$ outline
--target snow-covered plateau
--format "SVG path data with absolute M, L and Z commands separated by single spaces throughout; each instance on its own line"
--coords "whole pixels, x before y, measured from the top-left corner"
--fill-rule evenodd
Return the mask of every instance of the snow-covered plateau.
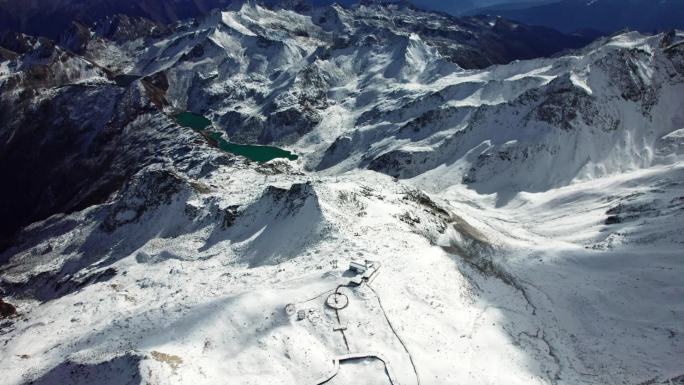
M 552 57 L 523 60 L 480 68 L 503 49 L 494 37 L 507 21 L 473 19 L 462 25 L 406 6 L 333 6 L 304 10 L 268 9 L 250 2 L 147 36 L 142 28 L 128 30 L 120 41 L 80 27 L 59 44 L 18 34 L 0 53 L 0 174 L 14 186 L 4 185 L 2 209 L 22 226 L 0 255 L 0 295 L 17 313 L 0 320 L 0 379 L 7 385 L 42 384 L 418 385 L 457 384 L 684 384 L 684 32 L 649 35 L 625 32 Z M 235 142 L 279 145 L 300 157 L 259 163 L 221 151 L 207 136 L 178 125 L 172 115 L 188 110 L 210 118 L 213 127 Z

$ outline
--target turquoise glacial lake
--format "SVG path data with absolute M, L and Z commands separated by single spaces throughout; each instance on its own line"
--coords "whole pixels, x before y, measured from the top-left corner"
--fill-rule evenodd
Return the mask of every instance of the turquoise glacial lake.
M 267 162 L 274 159 L 283 158 L 291 160 L 296 160 L 299 156 L 287 150 L 272 146 L 249 145 L 233 143 L 222 138 L 222 133 L 214 131 L 208 130 L 211 125 L 211 121 L 204 116 L 190 112 L 183 112 L 174 116 L 175 120 L 182 126 L 187 127 L 204 134 L 208 137 L 216 142 L 221 150 L 234 154 L 243 156 L 253 161 L 260 162 Z

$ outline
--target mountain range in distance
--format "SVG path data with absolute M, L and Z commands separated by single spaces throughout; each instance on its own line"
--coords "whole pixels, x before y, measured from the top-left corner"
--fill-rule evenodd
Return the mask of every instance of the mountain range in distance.
M 684 27 L 684 0 L 662 0 L 658 1 L 646 0 L 561 0 L 541 4 L 523 3 L 509 3 L 468 10 L 464 14 L 488 14 L 497 15 L 529 24 L 546 26 L 566 32 L 591 29 L 605 33 L 610 33 L 624 29 L 646 32 L 652 32 Z
M 514 20 L 527 24 L 550 27 L 567 33 L 594 30 L 606 35 L 622 29 L 638 30 L 643 32 L 662 31 L 684 26 L 684 0 L 664 0 L 660 1 L 640 0 L 482 0 L 446 1 L 426 0 L 398 1 L 366 0 L 342 0 L 335 2 L 343 6 L 350 6 L 356 3 L 405 3 L 424 9 L 448 13 L 455 16 L 488 14 Z M 166 24 L 209 14 L 213 9 L 238 6 L 246 0 L 122 0 L 32 0 L 24 1 L 0 0 L 0 31 L 14 31 L 57 39 L 75 20 L 85 24 L 91 24 L 98 20 L 117 14 L 147 18 L 156 22 Z M 333 4 L 333 0 L 259 0 L 254 2 L 273 7 L 285 7 L 297 11 Z
M 77 158 L 63 156 L 81 151 L 80 143 L 86 140 L 80 128 L 72 131 L 69 125 L 60 128 L 62 141 L 47 140 L 36 143 L 31 139 L 43 121 L 61 122 L 60 98 L 49 101 L 50 109 L 29 112 L 23 108 L 39 102 L 31 100 L 30 95 L 53 81 L 61 85 L 62 74 L 67 77 L 81 68 L 90 68 L 106 78 L 119 80 L 131 74 L 164 78 L 166 73 L 163 68 L 150 72 L 155 63 L 176 50 L 181 50 L 176 60 L 181 64 L 210 55 L 217 47 L 211 35 L 199 40 L 186 31 L 196 29 L 198 34 L 208 34 L 201 24 L 216 23 L 216 15 L 170 28 L 143 18 L 116 15 L 95 23 L 92 29 L 76 22 L 55 41 L 8 32 L 0 38 L 0 59 L 17 60 L 22 71 L 14 71 L 11 77 L 20 76 L 23 89 L 27 90 L 19 100 L 13 99 L 15 82 L 8 82 L 3 89 L 7 106 L 13 105 L 14 114 L 0 115 L 0 121 L 7 129 L 4 133 L 13 140 L 0 148 L 0 171 L 9 183 L 25 188 L 7 189 L 0 192 L 2 202 L 14 202 L 0 207 L 3 218 L 10 218 L 0 225 L 0 238 L 7 238 L 21 227 L 59 212 L 70 212 L 106 198 L 124 176 L 129 176 L 134 170 L 106 166 L 107 156 L 96 161 L 85 155 L 79 174 L 69 171 Z M 343 9 L 329 6 L 307 15 L 314 21 L 315 28 L 331 28 L 337 39 L 327 33 L 320 38 L 329 40 L 332 47 L 340 50 L 347 46 L 391 43 L 398 57 L 405 55 L 402 50 L 411 48 L 414 43 L 404 37 L 413 33 L 427 44 L 420 47 L 440 54 L 445 68 L 453 65 L 466 69 L 480 69 L 517 60 L 531 59 L 553 55 L 562 50 L 579 48 L 589 43 L 590 39 L 564 34 L 545 27 L 530 27 L 491 17 L 456 17 L 443 13 L 420 11 L 412 7 L 353 7 L 348 9 L 358 26 L 341 28 L 330 23 L 346 13 Z M 284 108 L 276 103 L 268 103 L 263 107 L 274 112 L 264 126 L 282 125 L 276 130 L 255 127 L 256 120 L 235 111 L 225 116 L 236 130 L 234 137 L 240 141 L 268 144 L 292 133 L 282 126 L 310 128 L 321 119 L 319 113 L 309 114 L 307 103 L 318 103 L 311 96 L 302 107 Z M 27 178 L 38 164 L 61 164 L 63 171 Z M 152 47 L 166 39 L 178 42 L 167 47 L 168 53 L 158 52 L 142 55 L 139 46 Z M 106 154 L 110 151 L 96 146 L 109 143 L 104 139 L 92 141 L 96 154 Z M 16 144 L 23 140 L 27 143 L 36 156 L 26 160 L 26 149 Z M 378 22 L 375 18 L 382 13 L 391 15 L 393 21 Z M 270 61 L 294 61 L 289 52 Z M 262 41 L 257 46 L 263 49 L 272 46 L 279 47 L 279 43 Z M 305 91 L 314 95 L 323 92 L 314 88 Z M 189 74 L 184 76 L 189 81 L 195 78 Z M 230 62 L 232 53 L 222 60 Z M 102 183 L 90 180 L 95 175 Z M 222 58 L 226 53 L 213 53 Z M 401 38 L 391 37 L 400 32 Z M 68 104 L 75 103 L 75 99 L 69 99 Z M 286 117 L 289 123 L 280 122 Z M 24 194 L 29 189 L 35 193 Z M 47 80 L 44 74 L 52 74 Z
M 511 385 L 684 384 L 684 279 L 684 31 L 615 33 L 584 44 L 579 36 L 492 15 L 456 16 L 403 3 L 311 6 L 296 0 L 269 7 L 250 2 L 205 9 L 212 1 L 71 1 L 0 3 L 40 14 L 46 26 L 51 15 L 67 27 L 54 38 L 32 36 L 16 30 L 0 35 L 0 320 L 0 374 L 3 385 L 237 385 L 504 384 Z M 74 9 L 99 5 L 87 18 L 73 20 Z M 127 4 L 147 16 L 110 12 Z M 202 16 L 180 21 L 186 6 Z

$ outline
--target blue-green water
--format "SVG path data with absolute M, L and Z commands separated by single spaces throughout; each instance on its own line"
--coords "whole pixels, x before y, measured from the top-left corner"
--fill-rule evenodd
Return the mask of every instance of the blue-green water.
M 211 121 L 203 116 L 189 112 L 185 112 L 175 115 L 175 120 L 181 125 L 201 132 L 209 138 L 217 143 L 219 148 L 224 151 L 243 156 L 251 160 L 259 162 L 265 162 L 279 158 L 285 158 L 291 160 L 296 160 L 298 156 L 286 150 L 271 146 L 251 145 L 245 145 L 232 143 L 223 139 L 221 133 L 207 130 L 207 128 L 211 125 Z
M 203 116 L 189 112 L 184 112 L 175 115 L 174 117 L 179 125 L 191 128 L 194 130 L 201 131 L 205 129 L 211 125 L 211 121 Z

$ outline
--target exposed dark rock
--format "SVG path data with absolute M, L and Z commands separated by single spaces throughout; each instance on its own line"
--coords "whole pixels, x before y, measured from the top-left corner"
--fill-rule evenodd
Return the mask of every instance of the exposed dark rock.
M 42 51 L 51 52 L 45 64 L 30 66 L 0 86 L 0 172 L 6 184 L 15 188 L 0 190 L 0 215 L 5 218 L 0 225 L 0 238 L 3 248 L 11 244 L 16 233 L 23 226 L 58 213 L 69 213 L 104 201 L 122 186 L 123 182 L 147 165 L 190 158 L 189 152 L 207 146 L 202 142 L 182 139 L 183 135 L 196 135 L 176 125 L 164 114 L 157 109 L 165 104 L 164 90 L 169 86 L 164 73 L 158 73 L 125 88 L 109 84 L 59 86 L 63 82 L 70 83 L 69 74 L 75 72 L 61 67 L 61 58 L 74 58 L 72 54 L 49 45 Z M 42 87 L 56 87 L 48 99 L 40 97 Z M 196 165 L 207 157 L 194 157 Z M 27 55 L 44 56 L 31 50 Z M 171 158 L 164 154 L 174 153 Z
M 403 199 L 417 203 L 425 208 L 426 212 L 435 215 L 439 216 L 445 219 L 449 217 L 450 214 L 442 207 L 432 200 L 428 195 L 423 192 L 419 190 L 410 190 L 404 194 Z
M 63 362 L 38 378 L 23 384 L 26 385 L 52 385 L 57 384 L 88 385 L 94 384 L 103 385 L 136 385 L 141 383 L 142 379 L 139 369 L 139 364 L 142 358 L 139 356 L 131 354 L 126 354 L 106 361 L 95 364 L 88 364 L 69 361 Z
M 108 36 L 126 34 L 137 31 L 138 27 L 126 19 L 136 19 L 141 17 L 150 20 L 145 26 L 139 28 L 144 31 L 147 25 L 151 25 L 155 28 L 159 28 L 157 24 L 168 24 L 183 19 L 207 15 L 213 8 L 225 8 L 233 0 L 120 0 L 116 1 L 102 0 L 76 1 L 68 0 L 54 0 L 47 2 L 41 2 L 39 7 L 32 6 L 33 2 L 21 2 L 7 1 L 0 3 L 0 14 L 4 25 L 9 28 L 30 34 L 58 38 L 69 26 L 74 20 L 88 25 L 99 20 L 105 19 L 103 26 L 104 31 L 116 30 Z
M 169 86 L 167 76 L 162 70 L 152 75 L 143 78 L 141 82 L 144 88 L 147 97 L 157 108 L 161 110 L 169 104 L 166 97 L 166 92 Z
M 55 280 L 52 282 L 54 285 L 54 298 L 56 298 L 71 293 L 75 292 L 89 285 L 101 282 L 106 282 L 116 276 L 117 272 L 116 268 L 107 268 L 107 269 L 90 274 L 82 278 L 75 278 L 68 276 L 64 277 L 60 280 Z M 47 301 L 50 297 L 45 298 L 38 298 Z
M 200 59 L 203 55 L 204 57 L 205 52 L 204 48 L 202 44 L 197 44 L 187 53 L 182 55 L 180 59 L 180 61 L 193 61 L 197 59 Z
M 235 205 L 227 207 L 224 211 L 224 213 L 222 223 L 222 228 L 226 229 L 227 228 L 233 225 L 240 214 L 239 210 L 239 206 Z
M 5 61 L 13 60 L 17 59 L 19 55 L 15 52 L 2 47 L 0 47 L 0 62 Z
M 445 59 L 465 68 L 483 68 L 496 64 L 503 64 L 518 59 L 528 59 L 550 55 L 566 49 L 579 48 L 593 40 L 593 36 L 570 35 L 561 33 L 550 28 L 526 25 L 491 16 L 456 17 L 441 13 L 424 11 L 407 4 L 382 4 L 375 2 L 366 5 L 375 8 L 375 12 L 355 12 L 357 27 L 369 32 L 361 38 L 367 44 L 383 44 L 382 29 L 378 30 L 377 25 L 382 25 L 382 20 L 373 17 L 378 14 L 388 15 L 393 27 L 405 33 L 416 33 L 423 40 L 436 48 Z M 344 43 L 338 48 L 344 48 Z
M 293 184 L 289 189 L 285 189 L 273 186 L 268 186 L 260 199 L 263 205 L 274 206 L 279 208 L 278 215 L 292 215 L 301 209 L 309 198 L 318 200 L 318 198 L 311 182 L 307 182 L 305 183 L 301 183 Z
M 162 91 L 167 92 L 169 86 L 168 78 L 165 71 L 160 71 L 146 77 L 143 79 L 149 83 L 149 84 Z
M 8 303 L 4 302 L 0 297 L 0 319 L 3 318 L 8 318 L 13 316 L 16 315 L 16 308 L 12 305 Z
M 320 162 L 316 167 L 317 170 L 323 170 L 333 166 L 348 157 L 354 149 L 352 137 L 342 136 L 336 139 L 326 150 Z
M 650 54 L 639 49 L 632 49 L 628 50 L 622 50 L 615 54 L 607 56 L 595 64 L 604 69 L 606 73 L 610 76 L 611 83 L 620 85 L 621 92 L 619 96 L 626 100 L 637 103 L 641 106 L 644 113 L 649 113 L 656 101 L 657 91 L 657 84 L 653 84 L 642 77 L 638 62 L 646 60 L 647 61 Z
M 395 150 L 381 155 L 371 161 L 368 166 L 368 169 L 386 174 L 396 178 L 405 178 L 413 176 L 416 172 L 411 168 L 414 164 L 416 153 L 407 151 Z
M 172 199 L 185 187 L 189 187 L 188 182 L 172 172 L 164 169 L 150 169 L 143 171 L 132 178 L 122 189 L 114 204 L 109 208 L 109 212 L 103 221 L 101 226 L 106 232 L 111 232 L 122 225 L 138 221 L 143 214 L 160 206 L 171 203 Z
M 291 163 L 284 161 L 278 160 L 274 160 L 266 163 L 260 163 L 257 167 L 256 171 L 261 174 L 268 175 L 279 175 L 283 174 L 298 175 L 303 175 L 301 172 L 297 171 L 293 168 Z
M 60 45 L 73 52 L 79 54 L 84 54 L 91 39 L 91 32 L 88 27 L 78 22 L 74 21 L 71 25 L 71 27 L 64 32 L 60 38 Z
M 0 34 L 0 46 L 17 54 L 24 54 L 32 50 L 35 43 L 37 42 L 37 38 L 20 33 L 11 31 L 6 31 L 1 33 Z
M 170 29 L 165 24 L 153 21 L 144 17 L 137 17 L 124 14 L 116 14 L 97 21 L 93 26 L 93 30 L 97 36 L 118 42 L 130 41 L 140 38 L 147 38 L 160 37 L 170 33 Z
M 624 222 L 624 219 L 621 217 L 617 215 L 614 215 L 607 217 L 604 223 L 607 225 L 619 224 L 620 223 Z

